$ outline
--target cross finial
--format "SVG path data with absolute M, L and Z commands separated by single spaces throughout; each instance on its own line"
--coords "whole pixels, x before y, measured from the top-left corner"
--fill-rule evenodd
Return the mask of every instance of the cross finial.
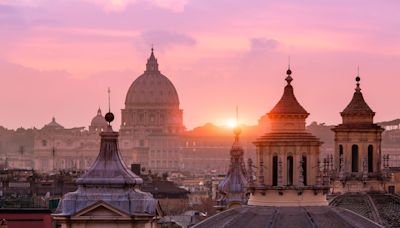
M 110 96 L 111 90 L 110 92 L 110 87 L 108 87 L 108 92 L 107 90 L 108 94 L 108 100 L 109 108 L 109 112 L 111 112 L 110 109 L 111 111 L 110 104 Z

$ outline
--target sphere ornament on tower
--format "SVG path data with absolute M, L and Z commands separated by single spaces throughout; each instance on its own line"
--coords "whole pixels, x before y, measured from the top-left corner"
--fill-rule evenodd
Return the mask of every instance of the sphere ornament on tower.
M 106 121 L 110 124 L 114 119 L 114 114 L 110 112 L 108 112 L 105 116 Z

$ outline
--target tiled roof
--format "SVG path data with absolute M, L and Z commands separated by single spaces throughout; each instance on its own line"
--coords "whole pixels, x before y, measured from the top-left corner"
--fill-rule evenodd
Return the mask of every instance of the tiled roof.
M 371 115 L 373 116 L 375 114 L 365 101 L 361 92 L 360 89 L 356 89 L 356 93 L 355 91 L 352 99 L 345 109 L 341 113 L 342 117 L 344 115 Z
M 337 207 L 345 208 L 363 216 L 368 217 L 376 222 L 381 224 L 386 227 L 400 227 L 400 219 L 398 215 L 400 212 L 400 199 L 398 196 L 389 194 L 373 193 L 366 194 L 360 193 L 345 193 L 347 194 L 340 195 L 336 197 L 331 201 L 330 205 Z
M 299 103 L 296 98 L 294 94 L 292 85 L 290 83 L 293 80 L 290 75 L 285 79 L 288 83 L 284 88 L 284 92 L 281 98 L 277 104 L 275 106 L 269 113 L 270 114 L 299 114 L 308 115 L 308 113 Z
M 256 206 L 241 206 L 220 213 L 205 220 L 194 226 L 196 228 L 201 228 L 205 227 L 210 228 L 226 228 L 224 227 L 235 228 L 250 227 L 255 228 L 268 227 L 272 228 L 297 227 L 331 227 L 352 228 L 357 227 L 361 228 L 378 227 L 382 227 L 377 224 L 363 217 L 345 209 L 327 206 L 294 207 L 278 207 Z

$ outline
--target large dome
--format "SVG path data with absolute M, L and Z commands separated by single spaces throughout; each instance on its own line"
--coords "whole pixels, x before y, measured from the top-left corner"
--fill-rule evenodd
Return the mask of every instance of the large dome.
M 158 69 L 158 64 L 152 49 L 151 55 L 146 65 L 146 71 L 133 82 L 128 91 L 125 102 L 125 105 L 129 106 L 142 105 L 179 105 L 179 101 L 178 94 L 173 84 L 166 76 L 162 75 Z

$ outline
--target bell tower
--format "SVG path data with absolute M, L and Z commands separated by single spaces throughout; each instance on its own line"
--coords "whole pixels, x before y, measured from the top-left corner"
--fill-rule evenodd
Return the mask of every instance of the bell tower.
M 259 138 L 254 142 L 257 148 L 256 154 L 257 179 L 256 183 L 250 185 L 251 194 L 248 203 L 249 205 L 270 206 L 321 206 L 328 205 L 326 198 L 326 194 L 329 189 L 329 177 L 321 169 L 319 159 L 319 149 L 322 142 L 316 137 L 306 131 L 305 125 L 305 121 L 309 114 L 299 103 L 294 95 L 292 72 L 289 67 L 287 71 L 286 84 L 282 97 L 272 110 L 268 114 L 269 121 L 271 125 L 269 132 Z
M 365 101 L 360 86 L 360 78 L 357 74 L 356 81 L 356 87 L 352 99 L 345 109 L 340 113 L 342 117 L 342 123 L 332 129 L 335 133 L 335 150 L 334 154 L 335 168 L 335 179 L 343 184 L 335 183 L 333 191 L 347 192 L 352 191 L 356 192 L 363 191 L 383 191 L 378 182 L 383 179 L 381 157 L 381 144 L 383 128 L 374 123 L 373 120 L 375 113 Z

